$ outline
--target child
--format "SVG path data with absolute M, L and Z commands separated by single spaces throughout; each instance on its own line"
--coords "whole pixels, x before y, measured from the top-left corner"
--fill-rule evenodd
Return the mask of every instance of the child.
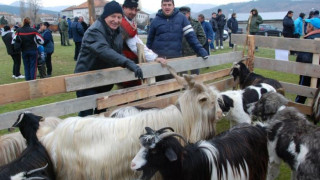
M 41 78 L 45 78 L 47 77 L 46 70 L 46 65 L 45 56 L 44 47 L 42 45 L 38 45 L 38 57 L 37 61 L 38 59 L 38 63 L 37 65 L 40 77 Z

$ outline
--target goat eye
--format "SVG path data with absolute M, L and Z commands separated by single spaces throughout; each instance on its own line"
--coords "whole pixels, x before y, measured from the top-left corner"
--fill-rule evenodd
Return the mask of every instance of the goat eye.
M 208 98 L 204 97 L 198 100 L 200 101 L 198 102 L 202 103 L 207 101 L 207 99 Z

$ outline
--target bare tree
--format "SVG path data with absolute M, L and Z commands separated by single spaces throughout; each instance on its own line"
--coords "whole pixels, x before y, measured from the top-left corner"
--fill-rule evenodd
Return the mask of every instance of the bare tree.
M 26 14 L 25 0 L 24 2 L 24 0 L 20 0 L 20 15 L 21 19 L 25 18 Z
M 30 17 L 32 22 L 35 23 L 39 23 L 37 22 L 39 19 L 37 16 L 41 6 L 41 0 L 28 0 L 29 10 Z

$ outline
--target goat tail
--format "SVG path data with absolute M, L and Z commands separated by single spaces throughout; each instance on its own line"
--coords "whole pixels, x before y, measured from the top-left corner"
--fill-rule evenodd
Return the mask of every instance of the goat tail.
M 320 88 L 318 88 L 316 92 L 315 96 L 313 100 L 312 109 L 312 115 L 314 122 L 314 124 L 317 124 L 320 120 L 320 106 L 319 108 L 320 104 Z
M 22 152 L 26 147 L 25 139 L 24 139 L 20 133 L 21 132 L 16 132 L 10 134 L 4 135 L 0 137 L 0 166 L 2 166 L 9 163 L 17 158 Z
M 278 93 L 283 95 L 284 97 L 285 95 L 285 90 L 282 86 L 281 88 L 277 88 L 276 91 Z

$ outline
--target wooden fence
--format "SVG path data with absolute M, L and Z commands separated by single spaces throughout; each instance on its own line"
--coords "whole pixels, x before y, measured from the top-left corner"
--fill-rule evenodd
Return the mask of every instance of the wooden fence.
M 50 116 L 62 116 L 97 107 L 98 109 L 107 108 L 111 109 L 129 103 L 132 105 L 138 105 L 146 107 L 164 107 L 175 102 L 180 92 L 158 97 L 156 95 L 178 90 L 182 88 L 174 79 L 161 82 L 153 83 L 125 89 L 121 89 L 99 94 L 38 106 L 0 114 L 0 129 L 4 129 L 11 126 L 21 112 L 28 111 L 47 117 Z M 60 76 L 50 78 L 10 84 L 0 85 L 0 105 L 4 105 L 9 103 L 13 103 L 65 93 L 95 87 L 127 81 L 136 79 L 131 71 L 121 68 L 108 69 L 76 74 Z M 222 54 L 210 56 L 206 61 L 201 58 L 189 57 L 170 60 L 168 64 L 174 68 L 179 72 L 199 68 L 203 68 L 241 61 L 242 57 L 242 52 L 231 52 Z M 311 76 L 316 78 L 320 78 L 320 69 L 319 65 L 306 64 L 291 62 L 277 61 L 273 59 L 255 57 L 254 67 L 269 70 Z M 284 49 L 316 53 L 320 53 L 320 42 L 310 40 L 306 40 L 275 38 L 255 36 L 256 45 L 263 47 Z M 216 86 L 220 90 L 224 90 L 232 87 L 234 81 L 229 76 L 230 68 L 221 70 L 196 76 L 197 80 L 206 82 Z M 170 73 L 158 63 L 145 63 L 141 65 L 145 78 L 149 78 Z M 312 98 L 316 89 L 289 83 L 281 82 L 284 86 L 287 92 L 301 95 Z M 233 43 L 241 45 L 245 40 L 245 35 L 233 35 L 232 38 Z M 311 110 L 309 106 L 292 103 L 292 105 L 298 107 L 304 114 L 310 114 Z M 222 80 L 212 83 L 212 81 L 222 78 Z

